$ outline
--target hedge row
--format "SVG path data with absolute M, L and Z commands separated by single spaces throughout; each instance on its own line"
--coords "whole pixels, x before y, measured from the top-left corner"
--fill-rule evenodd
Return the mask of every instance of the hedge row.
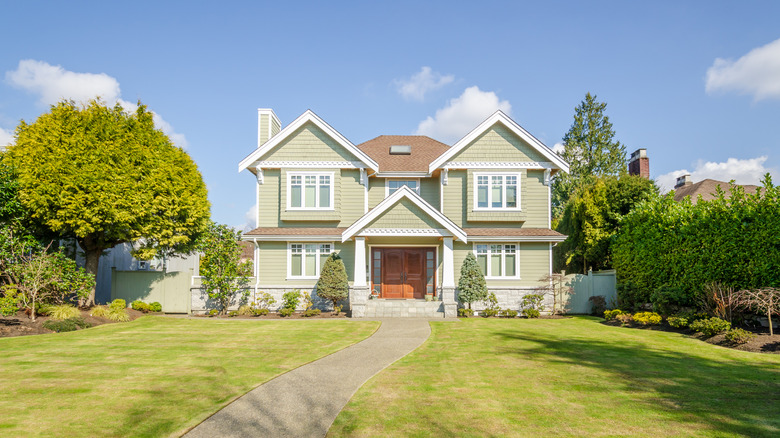
M 613 249 L 613 265 L 617 272 L 618 283 L 634 295 L 633 299 L 648 302 L 651 292 L 664 287 L 678 288 L 692 299 L 698 297 L 704 284 L 714 280 L 738 289 L 780 286 L 780 189 L 772 185 L 771 179 L 768 173 L 758 194 L 746 195 L 741 187 L 732 185 L 729 199 L 719 189 L 718 198 L 710 202 L 700 201 L 694 204 L 688 200 L 678 203 L 673 200 L 673 194 L 639 204 L 621 221 L 620 230 L 615 237 Z

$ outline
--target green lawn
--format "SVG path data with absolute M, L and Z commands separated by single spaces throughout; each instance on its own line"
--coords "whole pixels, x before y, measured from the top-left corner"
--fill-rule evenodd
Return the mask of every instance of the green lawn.
M 432 322 L 432 336 L 423 346 L 370 380 L 360 389 L 334 423 L 328 436 L 698 436 L 780 436 L 780 355 L 749 353 L 718 347 L 674 333 L 604 326 L 595 318 L 579 317 L 559 320 L 486 319 L 474 318 L 457 322 Z
M 177 319 L 161 317 L 144 317 L 130 323 L 106 325 L 75 332 L 0 339 L 0 436 L 112 437 L 117 436 L 177 436 L 187 428 L 195 425 L 237 397 L 277 375 L 362 340 L 374 332 L 379 323 L 344 320 L 280 321 L 193 319 Z

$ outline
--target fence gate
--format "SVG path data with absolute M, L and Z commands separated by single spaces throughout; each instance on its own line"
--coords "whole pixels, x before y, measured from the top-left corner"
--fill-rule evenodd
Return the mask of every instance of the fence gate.
M 569 313 L 578 314 L 590 314 L 592 309 L 589 297 L 603 295 L 609 307 L 617 304 L 616 277 L 614 269 L 595 272 L 589 271 L 588 274 L 571 274 L 566 276 L 567 284 L 573 288 L 573 292 L 570 296 Z

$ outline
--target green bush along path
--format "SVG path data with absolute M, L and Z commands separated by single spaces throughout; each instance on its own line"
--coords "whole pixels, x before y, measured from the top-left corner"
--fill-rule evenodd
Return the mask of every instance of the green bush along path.
M 599 318 L 577 317 L 570 319 L 541 320 L 469 318 L 456 323 L 432 322 L 432 335 L 425 344 L 366 383 L 339 414 L 328 436 L 724 436 L 780 436 L 780 355 L 743 352 L 719 347 L 677 333 L 605 326 Z
M 348 346 L 371 335 L 378 326 L 378 322 L 359 322 L 347 320 L 288 321 L 181 319 L 148 316 L 127 324 L 110 324 L 75 332 L 0 339 L 0 436 L 65 436 L 69 437 L 124 436 L 178 436 L 247 391 L 280 374 Z

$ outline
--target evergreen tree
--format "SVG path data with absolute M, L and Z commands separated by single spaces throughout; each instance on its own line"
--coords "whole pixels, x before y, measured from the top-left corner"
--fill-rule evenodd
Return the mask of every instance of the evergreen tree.
M 612 124 L 604 113 L 607 105 L 596 100 L 596 96 L 587 93 L 585 99 L 575 109 L 574 122 L 563 138 L 564 150 L 560 156 L 570 164 L 570 173 L 559 172 L 555 175 L 552 187 L 552 199 L 553 217 L 560 217 L 567 202 L 576 189 L 593 177 L 613 175 L 617 176 L 626 172 L 626 148 L 620 142 L 614 140 L 615 132 Z
M 200 274 L 202 278 L 202 286 L 208 294 L 209 298 L 217 300 L 220 305 L 220 311 L 223 315 L 234 302 L 236 295 L 246 288 L 249 282 L 249 278 L 252 274 L 252 262 L 241 260 L 242 250 L 240 243 L 241 232 L 223 224 L 211 223 L 207 231 L 199 240 L 199 247 L 204 252 L 200 260 Z M 245 291 L 241 296 L 246 297 L 249 291 Z
M 472 302 L 487 300 L 488 292 L 484 276 L 473 253 L 469 252 L 464 261 L 461 267 L 460 276 L 458 283 L 458 300 L 467 304 L 470 310 Z
M 339 301 L 347 298 L 349 289 L 347 273 L 342 259 L 336 253 L 332 253 L 327 259 L 323 267 L 316 287 L 317 295 L 321 298 L 332 302 L 335 312 Z

